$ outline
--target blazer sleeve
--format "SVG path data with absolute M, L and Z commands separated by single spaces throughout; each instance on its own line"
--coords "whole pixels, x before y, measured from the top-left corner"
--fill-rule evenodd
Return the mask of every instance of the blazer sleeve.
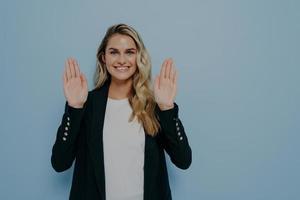
M 71 167 L 76 155 L 76 151 L 78 150 L 78 143 L 79 141 L 78 136 L 81 131 L 82 133 L 83 126 L 83 122 L 82 124 L 85 109 L 86 105 L 82 108 L 74 108 L 68 105 L 67 101 L 65 104 L 65 111 L 63 115 L 62 119 L 57 131 L 56 138 L 55 142 L 52 149 L 51 162 L 52 166 L 56 172 L 61 172 L 66 170 Z
M 178 106 L 174 101 L 174 108 L 164 111 L 160 110 L 158 106 L 156 107 L 159 120 L 161 126 L 161 130 L 158 136 L 159 140 L 166 151 L 170 157 L 172 162 L 179 168 L 183 169 L 187 169 L 191 165 L 192 159 L 192 152 L 182 123 L 178 116 L 178 110 L 179 110 Z

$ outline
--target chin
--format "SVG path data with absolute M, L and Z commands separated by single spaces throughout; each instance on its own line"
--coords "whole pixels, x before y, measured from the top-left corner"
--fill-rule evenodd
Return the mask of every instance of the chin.
M 117 81 L 127 81 L 133 78 L 131 77 L 134 75 L 126 75 L 120 76 L 122 75 L 111 75 L 112 80 Z

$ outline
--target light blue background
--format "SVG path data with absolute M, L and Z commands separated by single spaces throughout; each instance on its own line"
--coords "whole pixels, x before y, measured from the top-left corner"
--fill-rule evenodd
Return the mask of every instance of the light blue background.
M 96 50 L 107 28 L 114 23 L 124 22 L 136 28 L 141 35 L 151 55 L 153 64 L 153 75 L 156 75 L 164 58 L 172 56 L 179 71 L 179 87 L 176 101 L 179 105 L 181 118 L 186 130 L 193 152 L 193 164 L 186 172 L 178 169 L 168 161 L 169 174 L 174 200 L 293 200 L 300 199 L 300 162 L 299 158 L 300 148 L 300 67 L 300 2 L 295 0 L 250 0 L 246 1 L 230 0 L 142 1 L 138 0 L 118 1 L 102 1 L 56 0 L 46 1 L 30 0 L 24 1 L 1 1 L 1 51 L 0 90 L 1 94 L 0 143 L 0 199 L 28 199 L 59 200 L 68 199 L 73 169 L 58 174 L 52 169 L 50 161 L 52 147 L 63 112 L 65 100 L 63 94 L 61 78 L 65 59 L 70 56 L 77 58 L 82 70 L 89 79 L 89 90 L 93 89 L 92 78 L 95 68 Z

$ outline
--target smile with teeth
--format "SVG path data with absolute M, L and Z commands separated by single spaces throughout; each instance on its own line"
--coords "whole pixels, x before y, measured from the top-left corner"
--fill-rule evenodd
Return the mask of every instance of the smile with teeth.
M 124 72 L 128 70 L 130 68 L 127 66 L 114 66 L 115 68 L 116 69 L 121 72 Z

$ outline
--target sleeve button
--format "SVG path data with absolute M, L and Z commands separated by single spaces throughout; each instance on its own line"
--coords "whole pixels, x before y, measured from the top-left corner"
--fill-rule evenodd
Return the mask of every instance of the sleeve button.
M 178 132 L 178 136 L 182 135 L 180 134 L 182 133 Z
M 63 135 L 68 136 L 68 133 L 66 132 L 63 133 L 65 134 Z
M 71 123 L 67 122 L 67 125 L 70 126 L 70 124 Z
M 70 119 L 71 118 L 67 117 L 67 120 L 70 121 Z
M 61 138 L 64 140 L 62 141 L 66 141 L 66 137 Z
M 181 140 L 183 140 L 183 137 L 178 138 Z
M 65 127 L 66 132 L 68 129 L 68 127 Z

